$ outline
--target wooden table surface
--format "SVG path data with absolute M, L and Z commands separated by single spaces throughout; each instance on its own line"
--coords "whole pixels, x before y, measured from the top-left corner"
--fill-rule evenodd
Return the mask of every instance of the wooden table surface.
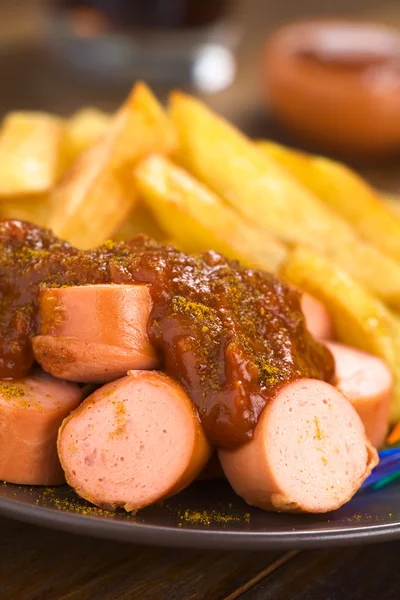
M 44 529 L 0 518 L 0 600 L 251 600 L 385 600 L 398 600 L 400 596 L 400 576 L 399 569 L 400 541 L 370 546 L 357 546 L 335 550 L 271 552 L 203 551 L 161 549 L 100 540 Z
M 0 600 L 217 600 L 332 600 L 363 599 L 397 600 L 400 596 L 400 541 L 370 546 L 357 546 L 335 550 L 274 552 L 196 551 L 151 548 L 94 539 L 44 529 L 0 518 Z M 111 111 L 122 99 L 127 90 L 97 86 L 60 66 L 55 59 L 43 35 L 38 35 L 38 30 L 43 23 L 36 13 L 32 13 L 32 3 L 25 1 L 23 10 L 18 12 L 18 18 L 0 19 L 0 114 L 12 108 L 50 110 L 67 114 L 83 104 L 94 104 Z M 261 107 L 257 91 L 254 52 L 258 37 L 254 34 L 243 52 L 237 81 L 231 89 L 209 99 L 213 105 L 251 134 L 281 138 L 282 134 L 270 121 Z M 289 7 L 296 3 L 281 3 L 281 13 L 275 4 L 254 0 L 252 12 L 242 6 L 240 20 L 251 13 L 248 20 L 255 28 L 260 21 L 259 12 L 263 8 L 266 30 L 290 14 Z M 400 192 L 399 160 L 390 165 L 371 166 L 360 168 L 371 182 L 383 189 Z M 371 10 L 378 3 L 354 0 L 354 6 L 368 5 Z M 342 10 L 350 4 L 346 0 L 340 0 Z M 309 12 L 315 7 L 315 2 L 308 0 Z M 380 3 L 380 14 L 384 16 L 385 3 Z M 19 3 L 9 3 L 15 12 Z

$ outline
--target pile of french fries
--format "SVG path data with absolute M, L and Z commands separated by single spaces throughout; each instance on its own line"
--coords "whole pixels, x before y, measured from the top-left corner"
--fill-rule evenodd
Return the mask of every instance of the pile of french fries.
M 0 217 L 25 219 L 50 228 L 58 235 L 80 248 L 94 247 L 107 239 L 127 239 L 138 233 L 145 233 L 161 241 L 168 241 L 189 252 L 214 249 L 247 265 L 274 272 L 323 301 L 331 312 L 339 340 L 382 357 L 391 366 L 396 382 L 392 411 L 393 422 L 400 418 L 400 213 L 393 198 L 385 198 L 345 166 L 324 158 L 302 154 L 268 141 L 252 141 L 197 100 L 182 93 L 172 93 L 166 112 L 147 87 L 139 82 L 116 114 L 109 115 L 92 108 L 83 109 L 67 120 L 44 113 L 11 113 L 4 119 L 0 133 Z

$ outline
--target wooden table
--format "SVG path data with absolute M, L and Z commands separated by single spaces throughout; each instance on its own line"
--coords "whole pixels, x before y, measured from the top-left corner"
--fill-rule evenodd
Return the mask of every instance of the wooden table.
M 251 600 L 396 600 L 400 597 L 400 571 L 399 567 L 400 541 L 378 545 L 350 547 L 336 550 L 273 552 L 200 551 L 159 549 L 99 540 L 43 529 L 0 518 L 0 600 Z
M 273 552 L 195 551 L 150 548 L 99 540 L 43 529 L 0 518 L 0 600 L 218 600 L 348 600 L 387 600 L 400 598 L 400 541 L 378 545 L 349 547 L 337 550 Z M 50 110 L 67 114 L 83 104 L 94 104 L 112 111 L 123 98 L 127 90 L 97 86 L 59 66 L 39 32 L 42 22 L 28 1 L 18 17 L 7 21 L 3 13 L 0 22 L 0 39 L 8 45 L 0 48 L 0 114 L 13 108 Z M 238 12 L 241 22 L 247 22 L 252 29 L 241 58 L 239 76 L 233 88 L 211 98 L 210 102 L 252 135 L 282 138 L 282 134 L 261 110 L 257 88 L 254 50 L 260 39 L 260 14 L 264 11 L 265 31 L 290 14 L 297 17 L 288 9 L 302 3 L 270 3 L 256 0 L 250 4 L 246 1 Z M 384 189 L 400 192 L 399 161 L 395 164 L 362 169 L 372 183 Z M 364 0 L 353 0 L 354 7 L 365 5 Z M 306 3 L 311 13 L 316 4 L 310 0 Z M 352 4 L 346 0 L 340 0 L 342 8 Z M 9 3 L 15 10 L 18 3 Z

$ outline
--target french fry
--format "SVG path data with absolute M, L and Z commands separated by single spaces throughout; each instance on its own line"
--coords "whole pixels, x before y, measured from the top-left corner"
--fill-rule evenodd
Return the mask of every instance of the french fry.
M 304 186 L 288 171 L 228 123 L 211 112 L 199 101 L 176 92 L 171 98 L 171 115 L 179 136 L 179 156 L 189 170 L 243 216 L 290 245 L 303 245 L 325 256 L 384 300 L 394 306 L 400 307 L 400 264 L 359 238 L 348 223 Z
M 61 149 L 65 133 L 65 129 L 62 119 L 49 114 L 38 112 L 14 112 L 7 115 L 0 130 L 0 197 L 9 197 L 48 193 L 56 183 L 61 173 Z
M 47 227 L 49 219 L 49 213 L 50 209 L 49 204 L 49 194 L 42 194 L 40 195 L 16 197 L 9 199 L 2 199 L 0 202 L 0 219 L 16 219 L 33 223 L 43 227 Z
M 325 304 L 333 319 L 336 335 L 341 342 L 381 357 L 392 370 L 395 380 L 395 389 L 391 409 L 391 417 L 394 422 L 400 418 L 400 368 L 399 355 L 400 351 L 399 334 L 400 329 L 396 318 L 386 306 L 353 280 L 343 271 L 337 269 L 322 257 L 316 255 L 304 248 L 297 248 L 289 256 L 281 271 L 282 276 L 294 285 L 311 294 Z
M 268 141 L 261 141 L 259 146 L 266 155 L 275 160 L 293 174 L 303 184 L 317 196 L 350 223 L 363 239 L 367 240 L 385 253 L 400 261 L 400 218 L 392 213 L 382 201 L 377 191 L 352 170 L 340 163 L 323 157 L 307 155 Z
M 179 136 L 179 155 L 190 172 L 202 181 L 225 201 L 250 220 L 269 230 L 289 243 L 307 243 L 311 231 L 314 245 L 322 245 L 321 238 L 326 238 L 326 234 L 331 228 L 327 220 L 327 212 L 324 206 L 276 162 L 267 158 L 255 145 L 230 124 L 217 116 L 199 101 L 180 93 L 175 93 L 171 96 L 170 111 Z M 309 216 L 315 208 L 317 218 L 310 220 Z
M 98 141 L 101 137 L 105 135 L 110 124 L 112 116 L 91 106 L 77 111 L 66 123 L 66 136 L 64 145 L 65 159 L 65 166 L 69 165 L 85 150 Z
M 389 210 L 393 212 L 400 218 L 400 195 L 381 192 L 380 196 L 382 200 L 385 204 Z
M 152 238 L 157 241 L 161 241 L 165 240 L 165 234 L 159 226 L 149 209 L 140 198 L 138 203 L 131 212 L 113 237 L 114 241 L 123 241 L 128 240 L 139 234 L 143 234 Z
M 112 119 L 106 134 L 99 142 L 82 153 L 67 172 L 51 196 L 52 213 L 49 224 L 54 233 L 80 248 L 89 248 L 99 244 L 116 233 L 135 205 L 137 197 L 133 184 L 132 173 L 133 165 L 141 158 L 153 151 L 164 153 L 170 153 L 175 148 L 175 132 L 162 108 L 146 86 L 139 84 L 134 87 L 129 97 Z
M 153 155 L 138 164 L 134 173 L 136 186 L 141 196 L 152 211 L 161 228 L 186 252 L 197 252 L 210 249 L 223 253 L 229 257 L 241 260 L 244 264 L 276 272 L 287 253 L 285 246 L 255 226 L 249 224 L 235 212 L 223 204 L 221 200 L 184 170 L 163 157 Z

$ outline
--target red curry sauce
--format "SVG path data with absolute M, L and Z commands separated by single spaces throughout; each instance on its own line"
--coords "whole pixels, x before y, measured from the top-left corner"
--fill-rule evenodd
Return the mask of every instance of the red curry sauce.
M 300 293 L 271 274 L 247 268 L 212 251 L 195 257 L 143 237 L 120 243 L 108 242 L 92 251 L 79 251 L 39 227 L 16 221 L 3 221 L 0 225 L 0 282 L 1 304 L 0 333 L 0 379 L 25 376 L 34 361 L 30 339 L 40 331 L 38 293 L 41 286 L 53 287 L 103 283 L 130 284 L 149 284 L 153 306 L 148 325 L 149 338 L 160 354 L 166 372 L 181 382 L 196 405 L 207 436 L 213 444 L 227 449 L 249 441 L 263 407 L 285 383 L 302 377 L 331 380 L 334 370 L 333 359 L 329 351 L 308 333 L 300 306 Z

